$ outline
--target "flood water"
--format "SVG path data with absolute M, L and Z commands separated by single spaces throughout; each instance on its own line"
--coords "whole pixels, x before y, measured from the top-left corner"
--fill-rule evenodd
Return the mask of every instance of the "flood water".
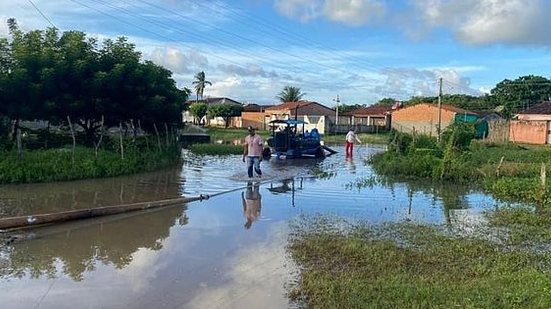
M 0 308 L 285 308 L 290 306 L 285 295 L 286 286 L 296 278 L 296 270 L 285 251 L 290 221 L 304 215 L 329 214 L 376 223 L 411 221 L 460 226 L 478 218 L 479 211 L 497 204 L 492 198 L 460 186 L 446 186 L 415 182 L 375 182 L 370 180 L 375 175 L 371 167 L 364 164 L 364 158 L 383 150 L 382 146 L 363 145 L 356 148 L 353 160 L 345 159 L 343 147 L 334 147 L 339 153 L 324 160 L 262 161 L 263 177 L 247 189 L 246 167 L 239 156 L 215 157 L 194 156 L 184 151 L 184 164 L 174 169 L 132 176 L 62 183 L 7 186 L 0 187 L 0 217 L 34 214 L 203 194 L 213 195 L 210 199 L 161 209 L 87 220 L 0 235 Z

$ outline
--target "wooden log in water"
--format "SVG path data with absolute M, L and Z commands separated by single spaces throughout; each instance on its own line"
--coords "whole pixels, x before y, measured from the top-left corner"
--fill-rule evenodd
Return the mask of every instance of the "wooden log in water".
M 179 198 L 156 201 L 119 205 L 85 209 L 79 209 L 54 213 L 30 215 L 5 218 L 0 218 L 0 230 L 28 227 L 46 224 L 59 223 L 69 221 L 117 214 L 134 211 L 156 208 L 195 201 L 199 200 L 208 199 L 209 195 L 202 195 L 195 197 Z
M 329 154 L 334 154 L 338 152 L 324 145 L 321 146 L 321 147 L 329 152 L 331 153 Z

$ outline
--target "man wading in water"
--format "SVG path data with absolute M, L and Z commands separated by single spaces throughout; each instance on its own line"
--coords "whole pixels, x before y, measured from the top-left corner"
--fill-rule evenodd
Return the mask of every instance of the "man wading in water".
M 253 177 L 253 167 L 258 177 L 262 177 L 262 173 L 260 167 L 260 162 L 262 159 L 263 142 L 261 137 L 255 133 L 255 128 L 249 125 L 248 129 L 249 135 L 246 136 L 245 140 L 243 157 L 242 159 L 244 163 L 247 158 L 248 173 L 248 177 L 251 178 Z

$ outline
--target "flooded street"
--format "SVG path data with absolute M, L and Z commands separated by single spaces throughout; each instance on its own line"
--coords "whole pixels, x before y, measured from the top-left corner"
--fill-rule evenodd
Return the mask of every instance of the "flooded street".
M 214 157 L 200 157 L 184 152 L 185 164 L 177 168 L 160 172 L 109 179 L 101 179 L 62 183 L 9 186 L 0 187 L 0 217 L 16 216 L 121 204 L 203 194 L 213 195 L 210 199 L 166 208 L 80 221 L 12 233 L 0 237 L 0 302 L 3 308 L 241 308 L 285 308 L 290 306 L 285 295 L 285 286 L 293 281 L 295 270 L 285 251 L 290 221 L 302 215 L 331 214 L 378 224 L 391 221 L 424 222 L 459 226 L 477 219 L 479 211 L 497 204 L 492 198 L 457 185 L 446 186 L 415 182 L 376 182 L 371 167 L 364 164 L 365 158 L 384 149 L 376 145 L 363 145 L 356 148 L 353 160 L 345 159 L 343 146 L 334 147 L 339 153 L 324 160 L 269 161 L 261 163 L 264 174 L 257 184 L 247 188 L 246 168 L 240 156 Z

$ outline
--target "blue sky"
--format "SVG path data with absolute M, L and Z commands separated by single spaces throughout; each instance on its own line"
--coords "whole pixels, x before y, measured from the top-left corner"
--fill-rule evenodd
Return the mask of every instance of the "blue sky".
M 193 75 L 202 70 L 213 84 L 205 90 L 205 96 L 224 96 L 243 102 L 266 104 L 277 103 L 275 97 L 285 85 L 300 87 L 306 98 L 332 107 L 337 94 L 344 104 L 371 104 L 386 96 L 403 100 L 415 95 L 437 95 L 437 79 L 443 78 L 443 93 L 462 93 L 476 95 L 489 91 L 500 81 L 530 74 L 550 77 L 551 61 L 551 32 L 547 30 L 546 13 L 551 11 L 551 0 L 265 0 L 241 0 L 227 1 L 205 0 L 0 0 L 0 36 L 7 36 L 6 18 L 15 17 L 23 30 L 44 29 L 52 24 L 62 30 L 80 30 L 100 39 L 126 36 L 135 44 L 144 57 L 170 69 L 179 87 L 192 88 Z

